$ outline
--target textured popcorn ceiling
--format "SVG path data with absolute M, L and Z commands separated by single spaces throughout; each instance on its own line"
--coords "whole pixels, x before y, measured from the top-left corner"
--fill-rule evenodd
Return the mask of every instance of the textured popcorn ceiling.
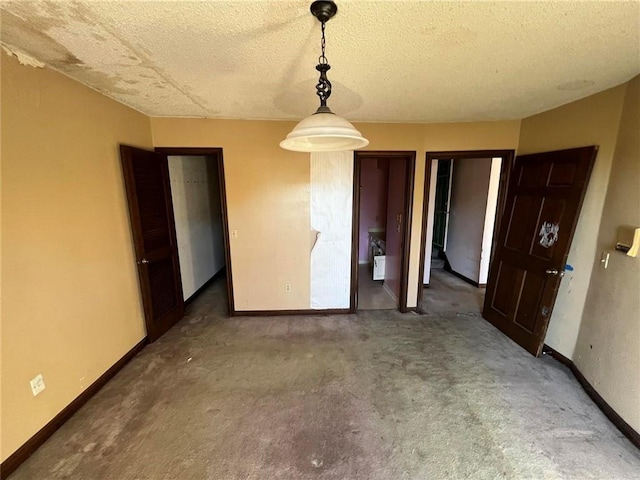
M 334 111 L 352 120 L 402 122 L 445 122 L 523 118 L 619 84 L 640 73 L 640 2 L 582 2 L 564 1 L 524 2 L 338 1 L 339 14 L 327 24 L 327 56 L 332 67 L 329 75 L 334 91 L 329 103 Z M 37 1 L 1 1 L 1 42 L 10 49 L 26 54 L 103 93 L 152 116 L 186 116 L 255 119 L 298 119 L 312 113 L 316 108 L 315 84 L 320 32 L 319 24 L 308 11 L 311 1 L 133 1 L 35 2 Z

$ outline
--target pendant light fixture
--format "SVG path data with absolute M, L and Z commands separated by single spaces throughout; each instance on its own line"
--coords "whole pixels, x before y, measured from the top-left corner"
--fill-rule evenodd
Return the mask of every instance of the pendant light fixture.
M 327 100 L 331 94 L 331 84 L 327 77 L 327 72 L 330 68 L 325 53 L 325 23 L 337 13 L 337 5 L 332 1 L 319 0 L 313 2 L 310 8 L 312 14 L 320 21 L 322 34 L 321 43 L 321 54 L 316 70 L 321 73 L 316 88 L 320 101 L 320 105 L 315 113 L 299 122 L 280 144 L 283 149 L 302 152 L 320 152 L 353 150 L 365 147 L 370 143 L 350 122 L 343 118 L 334 114 L 327 105 Z

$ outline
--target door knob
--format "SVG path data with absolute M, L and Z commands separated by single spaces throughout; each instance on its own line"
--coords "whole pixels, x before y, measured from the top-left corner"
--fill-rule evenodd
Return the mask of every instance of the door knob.
M 136 263 L 140 264 L 147 264 L 150 262 L 146 259 L 142 259 L 142 260 Z
M 547 269 L 546 272 L 547 274 L 554 275 L 560 275 L 561 277 L 565 274 L 564 270 L 560 271 L 557 269 Z

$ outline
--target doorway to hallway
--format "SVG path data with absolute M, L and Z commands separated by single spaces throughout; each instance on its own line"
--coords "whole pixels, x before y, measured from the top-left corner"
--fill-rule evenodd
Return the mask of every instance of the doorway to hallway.
M 469 304 L 473 305 L 475 297 L 483 295 L 483 289 L 487 281 L 495 234 L 498 230 L 504 206 L 505 192 L 514 157 L 514 151 L 492 151 L 430 152 L 426 154 L 425 183 L 422 228 L 421 257 L 419 269 L 418 311 L 431 314 L 429 307 L 439 311 L 439 301 L 428 302 L 429 294 L 436 294 L 443 285 L 454 285 L 453 275 L 480 291 L 473 298 L 461 302 L 460 305 Z
M 398 309 L 402 312 L 407 311 L 407 290 L 409 263 L 409 242 L 415 171 L 415 152 L 395 152 L 391 151 L 371 152 L 354 152 L 353 229 L 352 234 L 351 311 L 355 312 L 359 309 Z
M 185 304 L 205 287 L 212 279 L 225 273 L 227 280 L 229 312 L 233 312 L 233 297 L 231 288 L 224 174 L 221 149 L 193 148 L 159 149 L 153 152 L 121 144 L 120 151 L 143 308 L 147 338 L 152 342 L 158 339 L 183 317 Z M 171 163 L 168 155 L 174 156 Z

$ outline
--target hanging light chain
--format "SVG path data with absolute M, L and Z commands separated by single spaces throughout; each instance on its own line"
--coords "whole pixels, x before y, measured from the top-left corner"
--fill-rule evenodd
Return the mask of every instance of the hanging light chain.
M 321 41 L 321 55 L 319 58 L 319 62 L 320 64 L 324 64 L 328 63 L 328 61 L 325 54 L 325 48 L 326 44 L 325 33 L 326 23 L 322 21 L 321 26 L 321 30 L 322 34 Z
M 331 68 L 326 57 L 325 52 L 326 41 L 325 36 L 325 29 L 326 23 L 321 21 L 322 26 L 321 29 L 322 33 L 321 42 L 321 55 L 319 58 L 319 62 L 315 69 L 320 72 L 320 76 L 316 86 L 317 94 L 320 99 L 320 107 L 317 113 L 324 112 L 330 112 L 326 104 L 327 100 L 331 94 L 331 88 L 332 86 L 326 75 L 327 71 Z

